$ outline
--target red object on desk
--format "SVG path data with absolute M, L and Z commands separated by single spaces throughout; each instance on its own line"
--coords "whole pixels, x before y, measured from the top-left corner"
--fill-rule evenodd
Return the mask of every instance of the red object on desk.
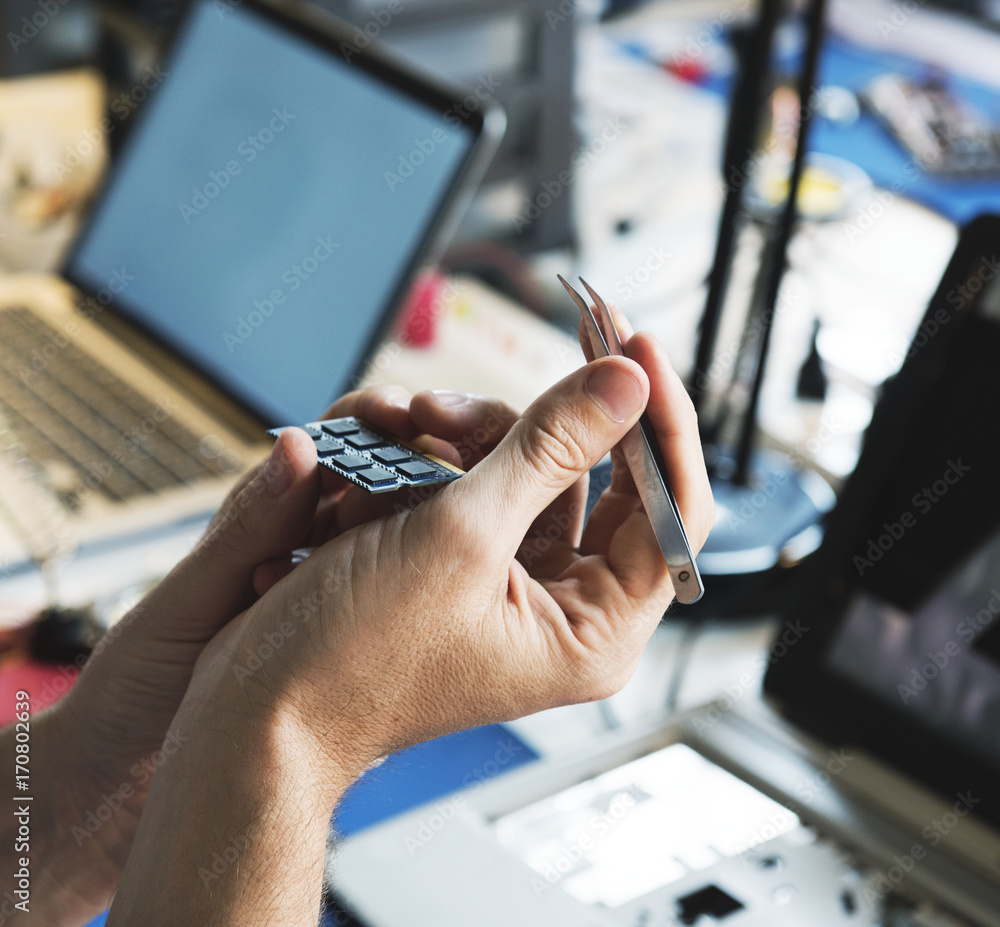
M 429 271 L 416 278 L 400 316 L 401 339 L 405 345 L 417 347 L 428 347 L 434 340 L 441 295 L 445 281 L 444 276 L 435 271 Z
M 691 83 L 700 83 L 706 79 L 709 72 L 702 63 L 689 55 L 671 60 L 663 65 L 666 70 L 682 80 Z
M 0 727 L 15 721 L 15 695 L 20 689 L 29 693 L 32 714 L 37 713 L 60 699 L 71 688 L 80 672 L 73 666 L 65 667 L 25 660 L 5 664 L 0 671 Z

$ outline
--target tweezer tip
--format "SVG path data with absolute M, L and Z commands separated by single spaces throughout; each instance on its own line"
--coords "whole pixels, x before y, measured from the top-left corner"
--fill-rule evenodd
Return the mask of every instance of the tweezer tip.
M 596 305 L 600 306 L 602 301 L 594 289 L 580 276 L 580 282 L 594 300 Z

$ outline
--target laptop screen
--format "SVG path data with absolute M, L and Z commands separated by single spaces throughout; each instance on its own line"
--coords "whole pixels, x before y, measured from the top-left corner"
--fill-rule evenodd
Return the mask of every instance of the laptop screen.
M 856 473 L 842 494 L 823 545 L 790 614 L 809 629 L 768 674 L 767 686 L 804 724 L 838 740 L 862 745 L 948 796 L 970 789 L 984 800 L 974 811 L 1000 822 L 1000 801 L 989 784 L 1000 774 L 1000 478 L 1000 398 L 995 373 L 1000 346 L 1000 217 L 987 217 L 969 226 L 914 340 L 902 372 L 889 385 L 873 419 Z
M 362 363 L 471 153 L 483 119 L 449 118 L 444 94 L 386 75 L 362 59 L 354 40 L 318 42 L 247 3 L 195 0 L 163 66 L 165 77 L 149 99 L 67 268 L 68 279 L 93 293 L 116 283 L 115 308 L 147 330 L 272 424 L 310 420 L 320 414 Z

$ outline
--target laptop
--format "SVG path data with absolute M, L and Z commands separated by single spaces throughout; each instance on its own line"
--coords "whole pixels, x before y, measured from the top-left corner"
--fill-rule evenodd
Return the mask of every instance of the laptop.
M 59 277 L 18 275 L 0 278 L 0 560 L 8 571 L 27 556 L 38 560 L 214 509 L 237 476 L 268 450 L 267 426 L 316 418 L 334 398 L 356 384 L 366 358 L 385 335 L 417 269 L 446 238 L 497 146 L 505 118 L 494 105 L 459 106 L 466 93 L 422 75 L 326 14 L 254 0 L 191 0 L 161 65 L 164 76 L 139 115 Z
M 767 664 L 762 700 L 749 677 L 726 682 L 721 700 L 640 731 L 616 731 L 568 756 L 546 758 L 340 841 L 328 861 L 328 886 L 339 901 L 370 927 L 425 924 L 488 927 L 658 927 L 681 924 L 769 927 L 1000 925 L 1000 393 L 995 380 L 1000 339 L 1000 216 L 978 218 L 966 228 L 899 373 L 885 384 L 856 469 L 831 516 L 822 546 L 805 566 L 762 665 Z

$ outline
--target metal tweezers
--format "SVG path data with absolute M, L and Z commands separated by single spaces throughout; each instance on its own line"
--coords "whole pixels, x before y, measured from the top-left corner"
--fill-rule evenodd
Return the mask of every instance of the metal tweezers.
M 665 466 L 651 421 L 645 412 L 618 444 L 629 467 L 668 569 L 678 602 L 688 605 L 698 601 L 704 593 L 704 588 L 676 502 L 670 488 Z M 599 314 L 600 322 L 586 301 L 561 275 L 556 275 L 581 311 L 594 356 L 625 356 L 623 345 L 605 301 L 581 278 L 580 282 L 593 300 Z

